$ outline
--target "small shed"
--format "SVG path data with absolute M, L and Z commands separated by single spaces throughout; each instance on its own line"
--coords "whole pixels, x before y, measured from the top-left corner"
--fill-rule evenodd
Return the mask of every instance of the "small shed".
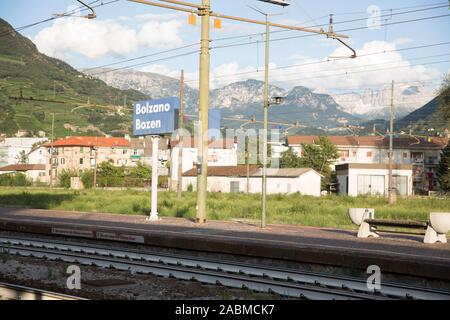
M 388 194 L 389 182 L 389 166 L 386 164 L 370 164 L 348 163 L 346 164 L 336 165 L 336 173 L 339 184 L 339 193 L 352 196 L 365 195 L 379 195 L 384 196 Z M 402 196 L 408 196 L 412 195 L 413 184 L 412 177 L 412 165 L 401 164 L 393 164 L 393 169 L 392 173 L 393 177 L 393 188 L 397 195 Z

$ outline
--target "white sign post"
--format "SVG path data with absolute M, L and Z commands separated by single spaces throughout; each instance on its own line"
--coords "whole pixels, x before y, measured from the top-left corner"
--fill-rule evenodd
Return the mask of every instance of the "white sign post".
M 158 184 L 158 154 L 159 140 L 159 136 L 151 136 L 152 140 L 152 168 L 151 191 L 151 210 L 150 217 L 147 219 L 150 221 L 158 221 L 159 219 L 157 210 Z
M 133 103 L 133 134 L 136 136 L 150 136 L 152 140 L 152 174 L 151 197 L 151 211 L 147 221 L 156 221 L 160 220 L 158 216 L 157 208 L 158 186 L 158 162 L 159 164 L 158 154 L 159 140 L 160 136 L 173 133 L 178 128 L 178 112 L 180 105 L 180 98 L 165 98 L 161 99 L 140 101 Z

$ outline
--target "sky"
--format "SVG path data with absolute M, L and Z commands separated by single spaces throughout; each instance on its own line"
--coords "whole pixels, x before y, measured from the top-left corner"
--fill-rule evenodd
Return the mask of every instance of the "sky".
M 443 74 L 450 70 L 450 44 L 442 44 L 450 41 L 450 12 L 447 1 L 438 0 L 416 1 L 357 0 L 337 1 L 324 0 L 320 1 L 293 0 L 291 5 L 284 8 L 255 0 L 211 0 L 212 10 L 219 13 L 261 20 L 265 17 L 250 7 L 256 7 L 264 12 L 272 14 L 271 21 L 286 24 L 307 27 L 321 25 L 328 30 L 328 14 L 333 14 L 335 31 L 348 30 L 340 32 L 350 36 L 345 41 L 357 51 L 358 59 L 349 59 L 350 51 L 335 40 L 299 31 L 287 31 L 271 27 L 270 58 L 270 83 L 287 89 L 297 86 L 306 86 L 322 92 L 347 92 L 387 85 L 392 80 L 405 84 L 419 84 L 434 87 L 438 86 Z M 159 73 L 178 78 L 181 69 L 185 69 L 187 84 L 193 87 L 198 87 L 200 21 L 194 26 L 188 24 L 188 13 L 159 8 L 123 0 L 108 4 L 109 0 L 98 1 L 88 0 L 93 5 L 101 5 L 95 9 L 98 18 L 90 20 L 79 17 L 64 17 L 21 30 L 22 34 L 32 40 L 42 53 L 64 60 L 76 68 L 92 68 L 114 63 L 113 68 L 128 67 L 135 70 Z M 226 20 L 222 20 L 222 29 L 211 29 L 211 86 L 215 88 L 248 78 L 263 79 L 264 51 L 264 26 Z M 0 16 L 16 28 L 49 18 L 56 14 L 70 11 L 81 6 L 76 0 L 42 0 L 38 1 L 20 0 L 11 1 L 0 0 Z M 149 57 L 124 63 L 123 59 L 131 59 L 145 55 Z M 409 48 L 441 44 L 418 49 Z M 198 4 L 201 0 L 188 0 Z M 75 15 L 85 15 L 85 11 Z

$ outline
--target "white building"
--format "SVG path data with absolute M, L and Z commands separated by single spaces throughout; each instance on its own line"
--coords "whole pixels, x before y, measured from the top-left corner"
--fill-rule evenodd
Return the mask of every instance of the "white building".
M 46 171 L 45 164 L 14 164 L 0 168 L 0 174 L 19 173 L 24 173 L 27 179 L 31 180 L 35 182 L 46 182 L 47 178 L 46 177 Z
M 209 143 L 208 152 L 208 167 L 223 166 L 237 166 L 238 163 L 237 148 L 233 140 L 227 140 L 214 140 Z M 192 169 L 198 163 L 198 150 L 193 139 L 184 139 L 183 143 L 182 164 L 182 171 L 183 173 Z M 172 148 L 171 157 L 171 172 L 172 186 L 175 187 L 178 182 L 179 149 L 178 141 L 172 141 L 171 144 Z
M 17 137 L 13 138 L 5 138 L 0 144 L 0 166 L 5 166 L 9 164 L 13 164 L 18 163 L 18 157 L 22 151 L 23 152 L 28 155 L 32 150 L 34 145 L 38 143 L 44 142 L 48 140 L 47 138 L 34 138 Z
M 241 192 L 258 193 L 262 193 L 262 169 L 254 166 L 249 167 L 245 166 L 219 166 L 208 168 L 208 173 L 207 190 L 211 192 L 236 193 Z M 317 196 L 321 196 L 321 175 L 312 169 L 306 168 L 278 169 L 271 168 L 267 170 L 267 194 L 288 194 L 299 193 L 303 195 Z M 194 168 L 183 174 L 183 190 L 186 191 L 191 184 L 194 191 L 196 190 L 197 176 L 197 170 Z
M 388 165 L 382 164 L 374 164 L 348 163 L 344 164 L 336 165 L 336 173 L 339 184 L 339 193 L 352 196 L 365 195 L 377 195 L 384 196 L 388 194 L 389 182 L 389 170 Z M 404 196 L 411 196 L 413 193 L 412 165 L 405 165 L 395 164 L 393 167 L 393 187 L 397 195 Z

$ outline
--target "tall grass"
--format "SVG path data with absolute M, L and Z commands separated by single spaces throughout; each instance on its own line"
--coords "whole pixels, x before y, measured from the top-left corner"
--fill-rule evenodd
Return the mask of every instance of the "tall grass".
M 268 195 L 268 222 L 309 226 L 328 227 L 353 228 L 347 214 L 349 207 L 366 207 L 375 208 L 377 218 L 426 220 L 430 211 L 450 211 L 450 198 L 444 199 L 399 199 L 397 204 L 390 206 L 384 198 L 332 196 L 317 198 L 295 194 L 293 195 Z M 74 191 L 58 189 L 30 188 L 0 188 L 0 207 L 21 207 L 70 211 L 105 212 L 121 214 L 146 215 L 150 213 L 150 192 L 131 190 L 120 191 L 100 190 L 92 190 Z M 260 219 L 260 195 L 209 193 L 207 203 L 209 220 L 220 220 L 241 219 L 256 220 Z M 191 192 L 184 193 L 182 199 L 178 199 L 176 193 L 170 192 L 159 192 L 158 211 L 161 216 L 195 218 L 196 194 Z

